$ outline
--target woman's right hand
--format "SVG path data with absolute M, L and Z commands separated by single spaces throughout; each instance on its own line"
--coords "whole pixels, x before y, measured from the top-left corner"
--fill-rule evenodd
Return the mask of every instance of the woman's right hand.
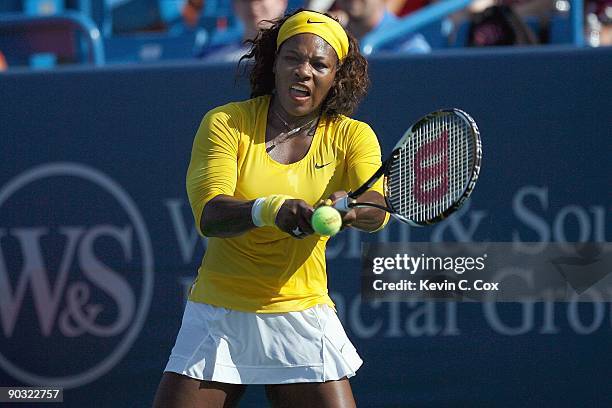
M 299 199 L 288 199 L 282 205 L 277 214 L 275 222 L 278 228 L 297 239 L 301 239 L 314 233 L 310 222 L 314 211 L 313 207 L 304 201 Z

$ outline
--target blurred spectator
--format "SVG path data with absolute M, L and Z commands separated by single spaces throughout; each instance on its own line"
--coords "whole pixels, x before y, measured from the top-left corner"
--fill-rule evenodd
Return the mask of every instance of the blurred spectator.
M 346 27 L 356 38 L 360 40 L 367 35 L 373 35 L 384 31 L 398 23 L 399 19 L 386 8 L 385 0 L 337 0 L 336 4 L 339 10 L 343 11 L 348 17 L 348 22 Z M 400 39 L 389 49 L 385 49 L 385 51 L 398 52 L 421 53 L 426 53 L 431 51 L 431 47 L 423 36 L 417 33 L 408 35 L 406 38 Z
M 612 0 L 590 0 L 585 3 L 585 37 L 587 44 L 595 47 L 600 46 L 608 46 L 612 45 Z
M 468 35 L 468 46 L 474 46 L 478 47 L 487 46 L 528 45 L 537 43 L 536 36 L 532 31 L 510 7 L 505 5 L 497 5 L 488 8 L 481 12 L 473 14 Z
M 549 27 L 550 19 L 555 9 L 555 0 L 473 0 L 471 4 L 463 10 L 453 14 L 448 18 L 454 28 L 449 37 L 450 42 L 454 43 L 458 30 L 465 24 L 470 24 L 470 31 L 477 24 L 482 26 L 474 33 L 481 38 L 466 40 L 473 45 L 501 45 L 547 43 L 549 39 Z M 536 33 L 525 24 L 527 18 L 536 19 L 538 28 Z M 515 36 L 518 40 L 508 39 Z
M 182 17 L 184 22 L 188 27 L 195 28 L 198 24 L 200 14 L 204 6 L 204 0 L 187 0 L 184 5 L 181 11 Z
M 0 72 L 5 71 L 8 69 L 8 65 L 7 64 L 4 56 L 2 52 L 0 50 Z
M 234 13 L 243 25 L 244 29 L 242 39 L 229 43 L 223 44 L 219 46 L 210 46 L 203 49 L 199 56 L 209 62 L 236 62 L 245 54 L 249 51 L 250 46 L 244 44 L 244 40 L 255 39 L 259 29 L 267 26 L 266 21 L 274 20 L 283 16 L 287 8 L 287 0 L 233 0 L 233 7 Z

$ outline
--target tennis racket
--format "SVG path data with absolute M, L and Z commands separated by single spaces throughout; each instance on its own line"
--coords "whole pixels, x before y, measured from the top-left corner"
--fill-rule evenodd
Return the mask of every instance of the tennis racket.
M 414 226 L 425 226 L 441 221 L 459 209 L 472 192 L 478 178 L 481 165 L 482 151 L 480 135 L 477 125 L 470 115 L 458 109 L 450 109 L 433 112 L 425 116 L 412 125 L 398 142 L 390 155 L 375 174 L 359 188 L 334 204 L 334 208 L 345 212 L 354 207 L 373 207 L 385 210 L 401 221 Z M 372 187 L 380 177 L 384 177 L 384 195 L 386 206 L 364 202 L 354 202 L 358 197 Z

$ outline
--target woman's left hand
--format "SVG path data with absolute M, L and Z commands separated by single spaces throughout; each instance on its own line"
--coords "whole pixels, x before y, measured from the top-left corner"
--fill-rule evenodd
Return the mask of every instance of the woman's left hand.
M 314 209 L 309 204 L 302 200 L 298 199 L 287 199 L 280 208 L 275 219 L 275 223 L 279 229 L 298 239 L 302 239 L 309 235 L 313 234 L 314 232 L 310 223 Z

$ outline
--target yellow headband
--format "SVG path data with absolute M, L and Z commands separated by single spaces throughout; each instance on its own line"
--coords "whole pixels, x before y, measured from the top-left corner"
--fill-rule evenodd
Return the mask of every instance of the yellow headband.
M 305 33 L 315 34 L 325 40 L 335 51 L 340 61 L 344 59 L 348 53 L 349 45 L 348 37 L 343 27 L 336 21 L 329 17 L 317 12 L 307 11 L 302 11 L 287 19 L 280 28 L 277 39 L 277 51 L 283 42 L 289 38 L 298 34 Z

